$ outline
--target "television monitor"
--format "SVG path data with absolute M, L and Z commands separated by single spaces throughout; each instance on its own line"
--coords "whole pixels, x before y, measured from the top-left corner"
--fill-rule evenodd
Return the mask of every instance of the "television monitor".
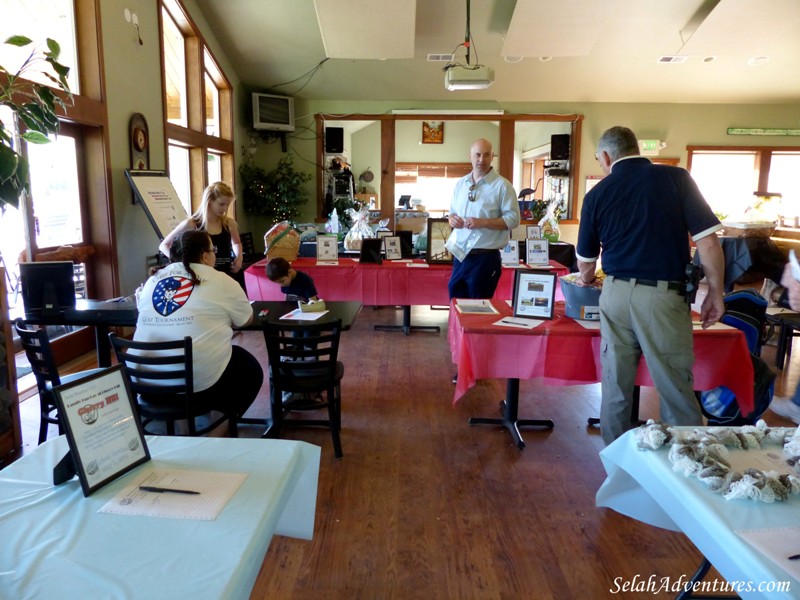
M 401 195 L 400 199 L 399 200 L 398 206 L 408 209 L 410 208 L 411 196 L 412 195 Z
M 294 115 L 294 99 L 291 97 L 253 92 L 252 94 L 253 128 L 259 130 L 286 132 L 295 132 Z
M 55 316 L 61 314 L 67 309 L 74 308 L 76 304 L 73 261 L 47 261 L 45 262 L 28 262 L 19 264 L 22 296 L 23 304 L 26 315 L 37 316 Z
M 413 235 L 412 231 L 404 230 L 397 230 L 395 235 L 400 238 L 401 254 L 403 258 L 411 258 L 413 254 Z

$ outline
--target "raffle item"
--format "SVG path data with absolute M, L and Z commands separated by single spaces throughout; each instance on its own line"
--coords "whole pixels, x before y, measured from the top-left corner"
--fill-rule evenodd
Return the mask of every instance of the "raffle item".
M 283 221 L 273 226 L 264 236 L 266 252 L 265 253 L 268 259 L 280 257 L 285 259 L 290 262 L 297 258 L 301 239 L 300 235 L 291 225 L 288 221 Z
M 367 206 L 359 210 L 348 209 L 348 214 L 353 221 L 353 225 L 346 235 L 344 241 L 344 246 L 345 250 L 361 250 L 361 243 L 363 239 L 374 238 L 375 236 L 369 224 L 369 211 Z
M 572 274 L 560 277 L 561 287 L 565 300 L 565 312 L 568 317 L 581 320 L 591 320 L 598 321 L 600 317 L 599 312 L 599 302 L 602 286 L 594 286 L 580 287 L 575 282 L 579 274 L 574 273 Z M 603 282 L 600 275 L 598 272 L 598 281 Z

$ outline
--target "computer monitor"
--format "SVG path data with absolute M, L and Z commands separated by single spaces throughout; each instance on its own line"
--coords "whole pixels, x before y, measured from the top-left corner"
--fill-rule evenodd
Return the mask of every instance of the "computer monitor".
M 19 263 L 23 305 L 26 315 L 45 316 L 55 316 L 61 314 L 67 309 L 76 307 L 74 276 L 74 264 L 70 261 L 47 261 L 43 262 Z
M 401 195 L 401 196 L 399 200 L 398 206 L 401 207 L 408 209 L 410 208 L 411 199 L 411 195 Z

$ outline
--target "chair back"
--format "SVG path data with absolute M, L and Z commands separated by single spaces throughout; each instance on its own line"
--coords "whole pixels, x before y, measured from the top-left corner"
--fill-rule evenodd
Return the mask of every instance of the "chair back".
M 61 384 L 59 374 L 45 328 L 32 329 L 27 327 L 23 319 L 17 318 L 14 324 L 29 363 L 36 380 L 40 395 L 46 393 L 50 383 L 50 389 Z
M 252 232 L 240 233 L 240 240 L 243 258 L 244 262 L 252 262 L 257 261 L 260 257 L 256 254 L 253 235 Z
M 744 331 L 750 353 L 759 356 L 766 337 L 766 317 L 767 301 L 755 290 L 751 288 L 746 288 L 727 293 L 723 298 L 725 305 L 725 312 L 721 318 L 721 322 Z
M 264 333 L 271 375 L 274 385 L 284 391 L 305 391 L 316 382 L 332 382 L 336 379 L 338 355 L 341 327 L 341 319 L 322 323 L 315 322 L 293 323 L 270 323 L 265 326 Z

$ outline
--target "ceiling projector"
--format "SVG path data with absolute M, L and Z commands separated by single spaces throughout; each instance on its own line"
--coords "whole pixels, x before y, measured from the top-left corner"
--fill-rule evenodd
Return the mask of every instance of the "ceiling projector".
M 467 67 L 456 65 L 446 69 L 445 74 L 445 86 L 449 91 L 460 90 L 476 90 L 488 88 L 494 81 L 494 74 L 491 68 L 483 66 Z

